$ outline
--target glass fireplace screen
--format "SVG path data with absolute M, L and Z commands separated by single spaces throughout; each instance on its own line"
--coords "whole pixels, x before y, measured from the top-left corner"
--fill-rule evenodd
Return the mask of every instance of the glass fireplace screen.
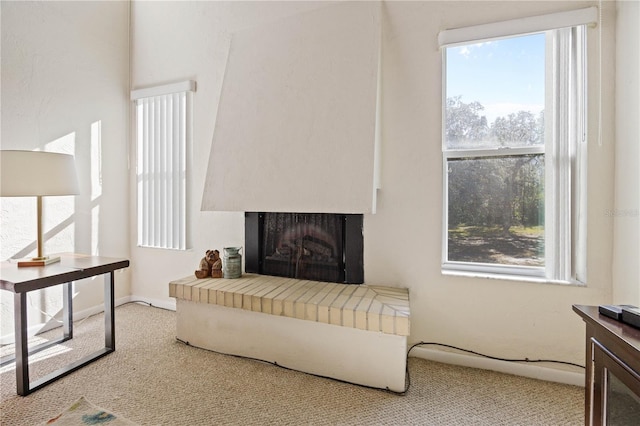
M 317 213 L 245 213 L 245 221 L 246 271 L 268 275 L 329 282 L 363 283 L 362 255 L 363 240 L 362 235 L 362 215 Z

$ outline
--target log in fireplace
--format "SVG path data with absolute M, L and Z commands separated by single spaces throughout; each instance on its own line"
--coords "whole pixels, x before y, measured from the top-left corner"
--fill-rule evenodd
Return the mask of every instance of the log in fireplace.
M 363 260 L 363 214 L 305 213 L 245 212 L 245 272 L 310 280 L 354 284 L 364 283 Z

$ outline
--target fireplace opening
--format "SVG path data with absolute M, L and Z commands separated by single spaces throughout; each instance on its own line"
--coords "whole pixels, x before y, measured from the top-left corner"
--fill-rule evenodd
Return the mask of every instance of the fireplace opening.
M 364 283 L 363 260 L 363 236 L 362 232 L 363 214 L 305 213 L 245 212 L 245 271 L 252 273 L 319 281 L 355 284 Z

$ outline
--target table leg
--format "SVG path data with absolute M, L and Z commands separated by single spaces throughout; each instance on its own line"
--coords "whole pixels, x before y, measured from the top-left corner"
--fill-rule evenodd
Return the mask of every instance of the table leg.
M 72 307 L 73 287 L 73 282 L 70 282 L 63 284 L 63 327 L 64 339 L 68 340 L 73 338 L 73 311 Z
M 592 416 L 592 407 L 594 400 L 594 371 L 593 367 L 594 353 L 594 347 L 592 339 L 593 337 L 593 328 L 587 322 L 586 327 L 586 336 L 585 365 L 585 403 L 584 401 L 585 413 L 584 421 L 585 426 L 589 426 L 594 424 L 594 420 Z
M 15 352 L 16 374 L 17 393 L 22 396 L 29 394 L 29 378 L 28 347 L 27 330 L 28 326 L 27 317 L 26 293 L 15 293 L 14 298 L 15 336 Z
M 115 326 L 114 303 L 114 271 L 107 273 L 104 277 L 104 304 L 105 332 L 105 349 L 115 350 Z

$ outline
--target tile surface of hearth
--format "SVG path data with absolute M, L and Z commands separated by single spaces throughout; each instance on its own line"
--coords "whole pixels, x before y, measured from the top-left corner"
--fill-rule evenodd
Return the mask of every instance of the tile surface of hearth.
M 214 304 L 223 306 L 341 326 L 405 336 L 409 336 L 409 298 L 408 289 L 365 285 L 350 285 L 249 274 L 245 274 L 239 279 L 199 279 L 189 277 L 173 281 L 169 283 L 170 297 L 196 302 Z

